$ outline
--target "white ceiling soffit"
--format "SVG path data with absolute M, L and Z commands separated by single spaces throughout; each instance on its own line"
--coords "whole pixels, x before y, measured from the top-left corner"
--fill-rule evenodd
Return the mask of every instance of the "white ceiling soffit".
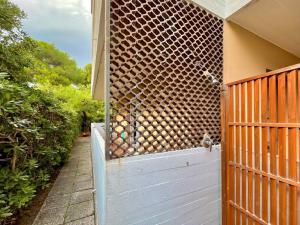
M 94 0 L 93 3 L 93 28 L 92 51 L 92 77 L 91 81 L 92 85 L 91 84 L 92 98 L 100 100 L 104 99 L 104 64 L 103 60 L 104 50 L 104 34 L 105 12 L 105 6 L 106 8 L 105 0 Z
M 204 8 L 214 14 L 224 19 L 228 18 L 228 17 L 242 8 L 251 2 L 253 0 L 191 0 L 200 6 Z
M 225 11 L 225 19 L 227 18 L 236 12 L 240 10 L 252 2 L 254 0 L 225 0 L 226 4 Z
M 239 11 L 232 15 L 229 19 L 234 22 L 248 30 L 265 39 L 293 54 L 300 58 L 300 12 L 299 14 L 300 6 L 300 0 L 255 0 L 250 4 Z

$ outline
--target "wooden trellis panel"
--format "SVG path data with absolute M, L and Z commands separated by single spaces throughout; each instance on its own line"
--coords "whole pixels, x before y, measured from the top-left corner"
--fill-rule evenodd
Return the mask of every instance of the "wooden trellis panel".
M 220 142 L 220 84 L 222 84 L 223 58 L 223 20 L 211 14 L 190 1 L 180 0 L 111 0 L 110 36 L 110 128 L 110 154 L 112 158 L 127 156 L 199 147 L 205 133 L 209 134 L 216 145 Z
M 226 138 L 225 175 L 224 180 L 226 188 L 225 192 L 223 218 L 227 225 L 235 225 L 246 224 L 251 225 L 262 224 L 283 225 L 287 224 L 294 225 L 300 224 L 297 205 L 300 182 L 299 152 L 300 136 L 300 64 L 254 77 L 227 84 L 226 101 L 223 105 L 227 107 L 226 114 Z

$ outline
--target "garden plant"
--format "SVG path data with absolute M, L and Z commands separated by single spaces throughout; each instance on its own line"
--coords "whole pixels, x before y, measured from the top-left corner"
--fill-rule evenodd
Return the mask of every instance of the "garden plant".
M 0 0 L 0 223 L 30 203 L 38 191 L 48 186 L 52 175 L 68 158 L 69 153 L 74 141 L 82 129 L 82 119 L 86 119 L 85 124 L 103 121 L 104 116 L 102 103 L 92 100 L 89 93 L 90 87 L 90 81 L 91 65 L 87 65 L 83 68 L 79 68 L 74 60 L 51 44 L 34 40 L 25 33 L 22 28 L 22 22 L 26 15 L 14 4 L 7 0 Z

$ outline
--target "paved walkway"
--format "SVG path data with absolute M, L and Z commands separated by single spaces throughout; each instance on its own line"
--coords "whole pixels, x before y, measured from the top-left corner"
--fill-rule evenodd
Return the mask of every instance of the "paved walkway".
M 90 138 L 79 138 L 76 142 L 71 154 L 71 156 L 69 160 L 62 169 L 49 194 L 42 207 L 33 224 L 34 225 L 63 225 L 61 224 L 70 225 L 95 225 L 94 214 L 93 186 L 92 167 L 91 159 Z

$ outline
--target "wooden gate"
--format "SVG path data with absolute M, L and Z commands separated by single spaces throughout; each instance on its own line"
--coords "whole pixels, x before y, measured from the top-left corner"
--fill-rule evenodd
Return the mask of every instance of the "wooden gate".
M 297 208 L 297 193 L 300 186 L 299 156 L 300 134 L 300 64 L 228 84 L 223 105 L 223 112 L 225 120 L 223 124 L 225 128 L 223 135 L 225 148 L 223 166 L 223 224 L 232 225 L 249 224 L 295 225 L 300 224 L 298 216 L 300 207 Z

